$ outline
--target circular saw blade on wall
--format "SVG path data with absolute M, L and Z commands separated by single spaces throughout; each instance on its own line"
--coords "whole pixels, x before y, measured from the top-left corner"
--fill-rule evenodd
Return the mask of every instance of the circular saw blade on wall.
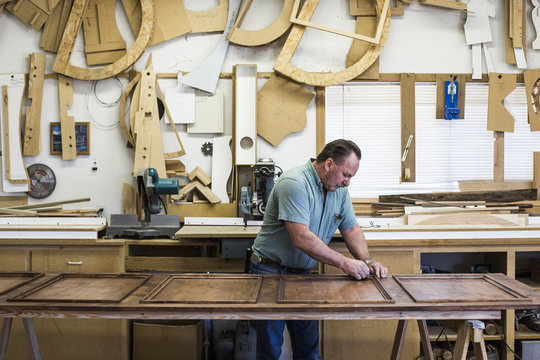
M 27 194 L 33 198 L 39 199 L 44 198 L 48 196 L 54 191 L 56 184 L 56 177 L 54 173 L 51 168 L 44 164 L 36 163 L 28 166 L 27 170 L 30 181 L 30 189 Z

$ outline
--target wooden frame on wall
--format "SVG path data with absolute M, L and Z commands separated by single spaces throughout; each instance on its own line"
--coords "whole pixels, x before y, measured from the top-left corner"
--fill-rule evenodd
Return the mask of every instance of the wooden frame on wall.
M 75 122 L 75 135 L 76 151 L 77 155 L 90 155 L 90 122 Z M 61 127 L 61 122 L 50 122 L 50 155 L 62 155 Z

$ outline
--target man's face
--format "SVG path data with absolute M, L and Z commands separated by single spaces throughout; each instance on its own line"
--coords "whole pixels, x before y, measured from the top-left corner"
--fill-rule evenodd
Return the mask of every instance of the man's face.
M 325 178 L 322 180 L 325 188 L 328 191 L 334 192 L 340 187 L 344 187 L 349 186 L 351 178 L 355 175 L 358 169 L 359 165 L 359 161 L 355 154 L 351 153 L 348 157 L 343 160 L 341 164 L 336 163 L 333 158 L 327 159 L 325 163 L 325 168 L 327 171 Z

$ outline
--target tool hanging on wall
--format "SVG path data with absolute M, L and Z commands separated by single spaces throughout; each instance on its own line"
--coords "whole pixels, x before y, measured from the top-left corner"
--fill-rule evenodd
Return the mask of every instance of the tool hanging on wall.
M 458 87 L 459 83 L 456 81 L 456 77 L 451 81 L 445 81 L 445 111 L 444 118 L 447 120 L 458 119 L 460 111 L 458 101 Z

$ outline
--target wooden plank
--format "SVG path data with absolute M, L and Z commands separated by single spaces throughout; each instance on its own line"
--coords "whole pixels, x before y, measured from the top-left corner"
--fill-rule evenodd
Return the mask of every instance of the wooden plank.
M 68 116 L 67 110 L 68 106 L 73 104 L 73 82 L 71 78 L 59 74 L 58 78 L 59 100 L 59 107 L 61 128 L 62 150 L 62 160 L 73 160 L 77 158 L 75 128 L 75 120 L 73 116 Z
M 197 181 L 195 183 L 195 187 L 210 203 L 215 204 L 220 203 L 221 199 L 214 193 L 212 191 L 209 187 L 205 186 L 201 183 Z
M 280 289 L 278 297 L 278 303 L 295 303 L 324 304 L 387 303 L 395 303 L 394 299 L 388 293 L 376 277 L 372 277 L 364 281 L 358 281 L 352 278 L 340 276 L 326 275 L 312 276 L 306 281 L 305 276 L 282 276 L 280 280 Z M 302 286 L 298 286 L 299 282 L 303 282 Z
M 459 119 L 464 119 L 465 107 L 465 98 L 466 82 L 466 78 L 464 74 L 436 74 L 436 85 L 437 89 L 436 106 L 436 119 L 444 119 L 445 107 L 445 95 L 446 91 L 445 82 L 454 80 L 454 76 L 458 84 L 458 100 L 457 102 L 460 108 Z
M 489 79 L 488 115 L 487 130 L 492 131 L 503 131 L 514 132 L 514 118 L 506 108 L 503 103 L 505 98 L 516 88 L 516 74 L 503 74 L 491 73 Z
M 458 181 L 459 188 L 461 192 L 474 191 L 503 191 L 512 190 L 529 189 L 533 189 L 533 182 L 529 181 L 514 181 L 508 182 L 486 181 Z
M 526 225 L 526 222 L 521 218 L 519 214 L 486 214 L 466 212 L 461 212 L 459 213 L 423 215 L 405 215 L 404 221 L 406 225 L 428 225 L 432 226 L 439 225 L 458 225 L 462 226 L 469 225 L 487 225 L 510 226 L 515 226 Z
M 20 111 L 24 94 L 25 84 L 24 74 L 8 74 L 4 75 L 0 75 L 0 84 L 3 90 L 3 96 L 0 126 L 2 131 L 2 151 L 3 179 L 2 184 L 4 192 L 25 192 L 29 190 L 29 180 L 22 152 L 20 129 L 21 127 L 21 116 Z
M 498 131 L 494 131 L 494 164 L 493 169 L 494 173 L 493 178 L 495 182 L 500 182 L 500 183 L 504 182 L 504 132 Z
M 511 7 L 512 5 L 512 10 L 511 14 L 512 18 L 512 48 L 521 48 L 523 43 L 523 36 L 522 32 L 524 27 L 523 17 L 524 9 L 524 5 L 523 0 L 512 0 Z
M 9 298 L 9 301 L 34 302 L 54 302 L 117 303 L 121 301 L 143 284 L 151 277 L 151 275 L 137 274 L 101 274 L 79 273 L 62 273 L 16 296 Z
M 44 275 L 43 273 L 31 272 L 7 272 L 9 273 L 0 272 L 0 294 L 4 294 L 15 289 L 36 279 Z
M 123 214 L 137 214 L 137 191 L 129 184 L 124 182 L 123 187 Z
M 467 4 L 462 2 L 458 0 L 457 1 L 445 0 L 419 0 L 420 4 L 430 5 L 435 6 L 451 9 L 462 11 L 466 11 L 467 9 Z
M 42 102 L 45 67 L 46 57 L 44 53 L 32 53 L 29 57 L 29 75 L 28 98 L 32 100 L 32 104 L 26 108 L 26 117 L 24 133 L 23 151 L 23 155 L 30 156 L 37 156 L 41 149 L 41 120 Z
M 540 131 L 540 69 L 534 69 L 532 70 L 527 70 L 523 72 L 524 81 L 525 85 L 525 91 L 527 103 L 528 111 L 528 121 L 530 125 L 530 131 Z
M 303 86 L 287 78 L 274 73 L 257 94 L 256 103 L 257 134 L 266 140 L 275 147 L 279 145 L 286 135 L 303 130 L 307 123 L 306 111 L 314 96 L 312 92 Z
M 254 30 L 245 30 L 240 28 L 244 18 L 250 7 L 253 0 L 248 0 L 245 3 L 234 25 L 228 38 L 229 41 L 238 45 L 247 46 L 258 46 L 267 44 L 279 38 L 289 29 L 292 24 L 289 20 L 292 11 L 294 0 L 284 0 L 281 12 L 275 20 L 269 25 L 262 29 Z
M 171 275 L 147 295 L 140 303 L 201 303 L 224 304 L 236 303 L 240 304 L 255 303 L 257 300 L 261 285 L 262 279 L 261 275 L 200 275 L 195 274 L 191 275 Z
M 104 0 L 89 0 L 88 8 L 85 13 L 85 20 L 83 25 L 86 60 L 87 65 L 96 65 L 113 63 L 126 54 L 126 45 L 119 31 L 116 23 L 115 8 L 116 2 Z
M 471 201 L 480 200 L 488 202 L 511 202 L 523 200 L 535 200 L 537 195 L 536 189 L 529 189 L 525 190 L 495 191 L 459 192 L 448 192 L 416 194 L 388 195 L 379 195 L 379 201 L 389 203 L 393 202 L 414 204 L 414 201 L 404 199 L 404 197 L 414 198 L 418 200 L 443 201 Z
M 15 195 L 13 196 L 0 196 L 0 207 L 10 207 L 14 206 L 27 205 L 28 201 L 28 196 L 26 195 Z
M 415 182 L 415 109 L 415 74 L 402 74 L 400 83 L 401 89 L 400 97 L 401 101 L 401 161 L 401 182 Z
M 324 147 L 326 143 L 326 139 L 325 108 L 325 87 L 315 87 L 316 96 L 315 100 L 316 112 L 316 153 L 319 154 Z

